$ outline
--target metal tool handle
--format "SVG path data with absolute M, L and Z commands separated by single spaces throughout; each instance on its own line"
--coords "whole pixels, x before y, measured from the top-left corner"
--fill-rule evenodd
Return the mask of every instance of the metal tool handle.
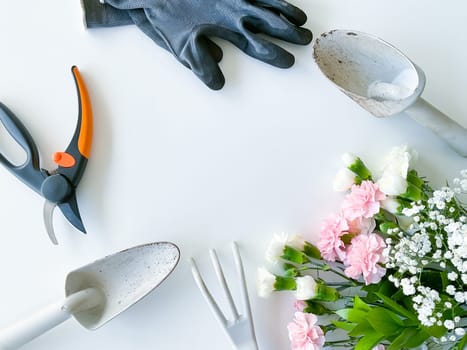
M 71 314 L 63 309 L 63 300 L 37 312 L 29 318 L 19 321 L 11 326 L 0 331 L 0 350 L 11 350 L 16 349 L 27 343 L 70 318 Z
M 407 109 L 405 111 L 409 116 L 420 124 L 430 129 L 439 136 L 453 149 L 460 155 L 467 158 L 467 130 L 422 98 L 419 98 L 416 102 Z

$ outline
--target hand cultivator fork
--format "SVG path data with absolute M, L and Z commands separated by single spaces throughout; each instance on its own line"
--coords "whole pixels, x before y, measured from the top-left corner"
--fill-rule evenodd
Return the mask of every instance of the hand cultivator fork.
M 216 253 L 214 249 L 210 250 L 211 259 L 218 279 L 227 298 L 232 316 L 231 320 L 225 316 L 212 296 L 200 274 L 194 259 L 191 259 L 192 274 L 200 290 L 215 316 L 227 334 L 234 349 L 241 350 L 258 350 L 248 293 L 242 261 L 237 244 L 233 241 L 232 248 L 236 267 L 238 274 L 238 278 L 241 288 L 241 295 L 243 300 L 244 308 L 243 315 L 238 312 L 225 278 L 223 271 Z

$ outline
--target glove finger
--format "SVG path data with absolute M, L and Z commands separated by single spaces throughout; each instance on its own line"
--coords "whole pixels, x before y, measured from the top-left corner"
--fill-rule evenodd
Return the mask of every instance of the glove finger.
M 214 59 L 216 62 L 220 62 L 222 60 L 223 56 L 223 52 L 221 48 L 215 43 L 211 40 L 207 38 L 203 37 L 202 40 L 203 38 L 206 42 L 206 44 L 211 55 Z
M 244 28 L 251 32 L 255 33 L 260 32 L 279 39 L 296 44 L 303 45 L 309 44 L 313 38 L 313 33 L 306 28 L 298 27 L 277 16 L 263 9 L 261 17 L 258 13 L 255 17 L 245 17 L 241 22 Z
M 253 16 L 247 17 L 243 20 L 243 25 L 252 32 L 260 32 L 282 40 L 296 44 L 305 45 L 309 44 L 314 36 L 311 31 L 305 28 L 295 26 L 286 20 L 265 9 L 257 10 Z
M 289 68 L 294 64 L 295 60 L 294 56 L 286 50 L 275 44 L 264 39 L 259 36 L 252 33 L 247 30 L 243 30 L 243 33 L 245 40 L 240 41 L 240 45 L 237 45 L 242 51 L 251 56 L 264 62 L 280 68 Z
M 296 25 L 301 26 L 307 22 L 307 16 L 304 11 L 297 7 L 284 0 L 251 0 L 251 4 L 259 6 L 270 9 L 274 12 L 282 14 L 287 20 Z
M 221 28 L 218 27 L 214 28 L 210 27 L 203 31 L 207 35 L 214 36 L 230 42 L 250 56 L 277 67 L 283 68 L 287 68 L 293 65 L 295 60 L 293 55 L 284 49 L 272 43 L 265 40 L 243 28 L 241 33 L 230 30 L 223 27 Z
M 217 59 L 219 59 L 219 49 L 222 57 L 222 52 L 220 48 L 210 40 L 203 36 L 193 36 L 189 45 L 180 55 L 180 59 L 186 62 L 195 75 L 205 83 L 210 88 L 214 90 L 219 90 L 225 85 L 225 79 L 223 74 L 219 67 Z M 212 51 L 215 46 L 214 52 L 215 50 L 217 56 L 213 55 Z
M 288 68 L 292 66 L 295 62 L 295 58 L 291 53 L 280 47 L 257 36 L 255 36 L 254 39 L 250 38 L 249 40 L 249 44 L 244 51 L 246 53 L 251 56 L 264 62 L 280 68 Z

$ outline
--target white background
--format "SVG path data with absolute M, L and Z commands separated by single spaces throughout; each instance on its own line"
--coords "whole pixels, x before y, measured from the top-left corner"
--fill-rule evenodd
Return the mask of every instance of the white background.
M 15 1 L 0 0 L 0 100 L 9 106 L 24 122 L 40 149 L 43 168 L 54 169 L 49 155 L 66 147 L 76 126 L 77 102 L 70 66 L 78 65 L 88 86 L 94 108 L 95 130 L 92 155 L 77 194 L 81 213 L 89 234 L 84 236 L 69 225 L 58 210 L 55 214 L 55 226 L 60 246 L 52 246 L 46 235 L 42 218 L 43 199 L 0 167 L 0 328 L 63 296 L 66 272 L 102 256 L 140 243 L 168 240 L 179 244 L 183 256 L 177 269 L 163 285 L 138 304 L 98 331 L 89 332 L 72 320 L 27 345 L 23 349 L 127 349 L 230 349 L 229 344 L 209 311 L 193 281 L 186 260 L 194 255 L 215 294 L 219 292 L 207 253 L 209 248 L 216 247 L 230 277 L 233 270 L 229 241 L 239 241 L 245 262 L 260 349 L 288 349 L 286 326 L 293 316 L 290 296 L 276 295 L 266 301 L 255 296 L 255 269 L 264 263 L 263 253 L 273 233 L 283 231 L 301 233 L 314 242 L 322 219 L 336 209 L 342 195 L 332 192 L 332 179 L 340 164 L 340 154 L 347 151 L 358 154 L 372 166 L 391 146 L 407 143 L 419 150 L 420 158 L 416 166 L 437 186 L 467 166 L 467 161 L 453 153 L 444 143 L 403 115 L 382 119 L 374 118 L 342 94 L 321 75 L 312 58 L 312 46 L 283 45 L 296 55 L 295 67 L 283 71 L 252 59 L 224 41 L 225 56 L 221 63 L 227 82 L 223 91 L 210 91 L 188 70 L 132 26 L 88 31 L 83 28 L 79 0 Z M 409 0 L 294 0 L 310 16 L 307 25 L 316 35 L 335 28 L 359 30 L 377 35 L 399 48 L 424 70 L 428 81 L 423 97 L 467 127 L 466 89 L 467 79 L 467 5 L 465 1 Z M 17 156 L 2 130 L 0 142 L 1 150 Z

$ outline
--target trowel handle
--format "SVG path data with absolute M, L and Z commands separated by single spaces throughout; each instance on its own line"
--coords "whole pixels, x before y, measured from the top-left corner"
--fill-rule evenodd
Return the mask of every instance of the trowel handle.
M 9 350 L 16 349 L 29 342 L 35 338 L 67 320 L 71 316 L 69 312 L 63 310 L 64 301 L 49 306 L 37 312 L 29 318 L 20 321 L 7 328 L 0 330 L 0 350 Z
M 444 140 L 452 148 L 459 154 L 464 157 L 467 157 L 467 129 L 457 123 L 422 98 L 419 98 L 416 102 L 407 109 L 405 111 L 408 115 L 420 124 L 430 129 Z

